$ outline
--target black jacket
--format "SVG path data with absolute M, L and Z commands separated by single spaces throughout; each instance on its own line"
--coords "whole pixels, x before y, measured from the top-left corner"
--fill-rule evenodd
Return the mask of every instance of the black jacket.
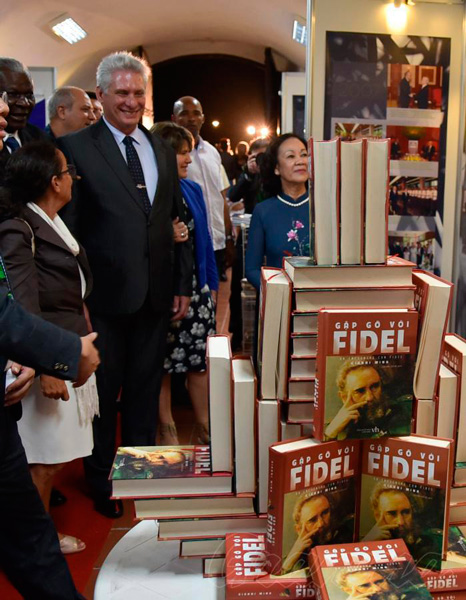
M 167 143 L 141 127 L 151 142 L 156 157 L 158 169 L 158 184 L 150 215 L 146 215 L 126 163 L 110 130 L 103 119 L 78 132 L 58 138 L 58 146 L 76 167 L 81 179 L 75 186 L 71 203 L 64 208 L 62 216 L 73 233 L 86 250 L 94 280 L 94 288 L 87 301 L 90 311 L 104 315 L 131 314 L 139 310 L 148 295 L 154 310 L 161 311 L 169 310 L 174 295 L 191 296 L 193 264 L 192 244 L 188 242 L 174 246 L 172 219 L 178 216 L 185 221 L 185 216 L 178 179 L 175 153 Z

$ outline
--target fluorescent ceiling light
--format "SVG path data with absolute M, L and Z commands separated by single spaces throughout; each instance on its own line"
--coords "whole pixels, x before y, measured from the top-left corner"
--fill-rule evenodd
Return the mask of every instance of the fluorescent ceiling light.
M 299 21 L 298 20 L 294 20 L 293 26 L 292 39 L 301 44 L 306 45 L 307 43 L 307 29 L 306 24 Z
M 52 30 L 55 34 L 71 44 L 78 42 L 85 38 L 87 35 L 86 31 L 79 26 L 77 22 L 72 19 L 68 14 L 63 14 L 54 20 L 49 24 Z

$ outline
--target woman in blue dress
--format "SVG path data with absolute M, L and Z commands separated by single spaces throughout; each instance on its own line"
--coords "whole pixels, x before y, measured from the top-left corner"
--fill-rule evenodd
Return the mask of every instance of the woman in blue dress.
M 261 267 L 265 264 L 270 267 L 282 267 L 283 257 L 295 255 L 309 256 L 310 242 L 309 228 L 308 155 L 305 141 L 294 134 L 284 134 L 275 139 L 267 149 L 260 167 L 264 190 L 270 195 L 267 199 L 256 205 L 252 217 L 249 232 L 245 266 L 246 278 L 256 289 L 260 289 L 260 279 Z
M 219 282 L 212 242 L 208 227 L 206 206 L 201 188 L 197 183 L 187 179 L 188 167 L 191 162 L 190 153 L 194 146 L 194 139 L 188 130 L 170 121 L 155 124 L 152 131 L 167 141 L 176 152 L 179 178 L 188 221 L 187 226 L 183 223 L 174 223 L 175 242 L 183 243 L 188 237 L 192 240 L 194 253 L 193 292 L 189 309 L 185 318 L 179 321 L 172 321 L 169 328 L 164 366 L 165 374 L 162 385 L 159 408 L 159 445 L 178 445 L 178 436 L 171 409 L 171 373 L 186 373 L 187 386 L 195 414 L 195 424 L 192 443 L 209 443 L 208 397 L 206 363 L 206 346 L 207 336 L 215 333 L 215 306 Z

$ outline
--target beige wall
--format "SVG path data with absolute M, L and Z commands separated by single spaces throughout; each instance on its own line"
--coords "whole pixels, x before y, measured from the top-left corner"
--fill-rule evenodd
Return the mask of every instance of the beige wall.
M 408 9 L 408 19 L 404 34 L 451 38 L 451 62 L 447 138 L 447 149 L 442 250 L 442 275 L 449 280 L 452 276 L 453 255 L 455 231 L 455 213 L 460 115 L 461 77 L 461 64 L 463 49 L 463 6 L 442 4 L 418 4 Z M 385 15 L 385 3 L 381 0 L 314 0 L 315 12 L 314 66 L 312 100 L 312 136 L 322 140 L 324 115 L 325 51 L 326 31 L 373 33 L 392 33 L 387 27 Z

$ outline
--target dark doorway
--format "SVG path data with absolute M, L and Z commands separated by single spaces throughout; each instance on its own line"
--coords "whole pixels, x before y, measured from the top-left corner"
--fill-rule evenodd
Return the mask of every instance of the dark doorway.
M 179 57 L 153 65 L 154 97 L 154 121 L 170 120 L 173 104 L 175 100 L 184 95 L 191 95 L 199 99 L 202 104 L 205 116 L 205 123 L 200 135 L 213 144 L 223 137 L 230 137 L 233 148 L 239 140 L 250 140 L 252 136 L 247 134 L 246 127 L 251 124 L 258 126 L 264 125 L 276 129 L 274 124 L 265 122 L 266 107 L 265 102 L 265 90 L 266 78 L 264 65 L 254 61 L 232 56 L 231 55 L 200 55 Z M 216 128 L 212 126 L 213 120 L 218 120 L 221 124 Z

